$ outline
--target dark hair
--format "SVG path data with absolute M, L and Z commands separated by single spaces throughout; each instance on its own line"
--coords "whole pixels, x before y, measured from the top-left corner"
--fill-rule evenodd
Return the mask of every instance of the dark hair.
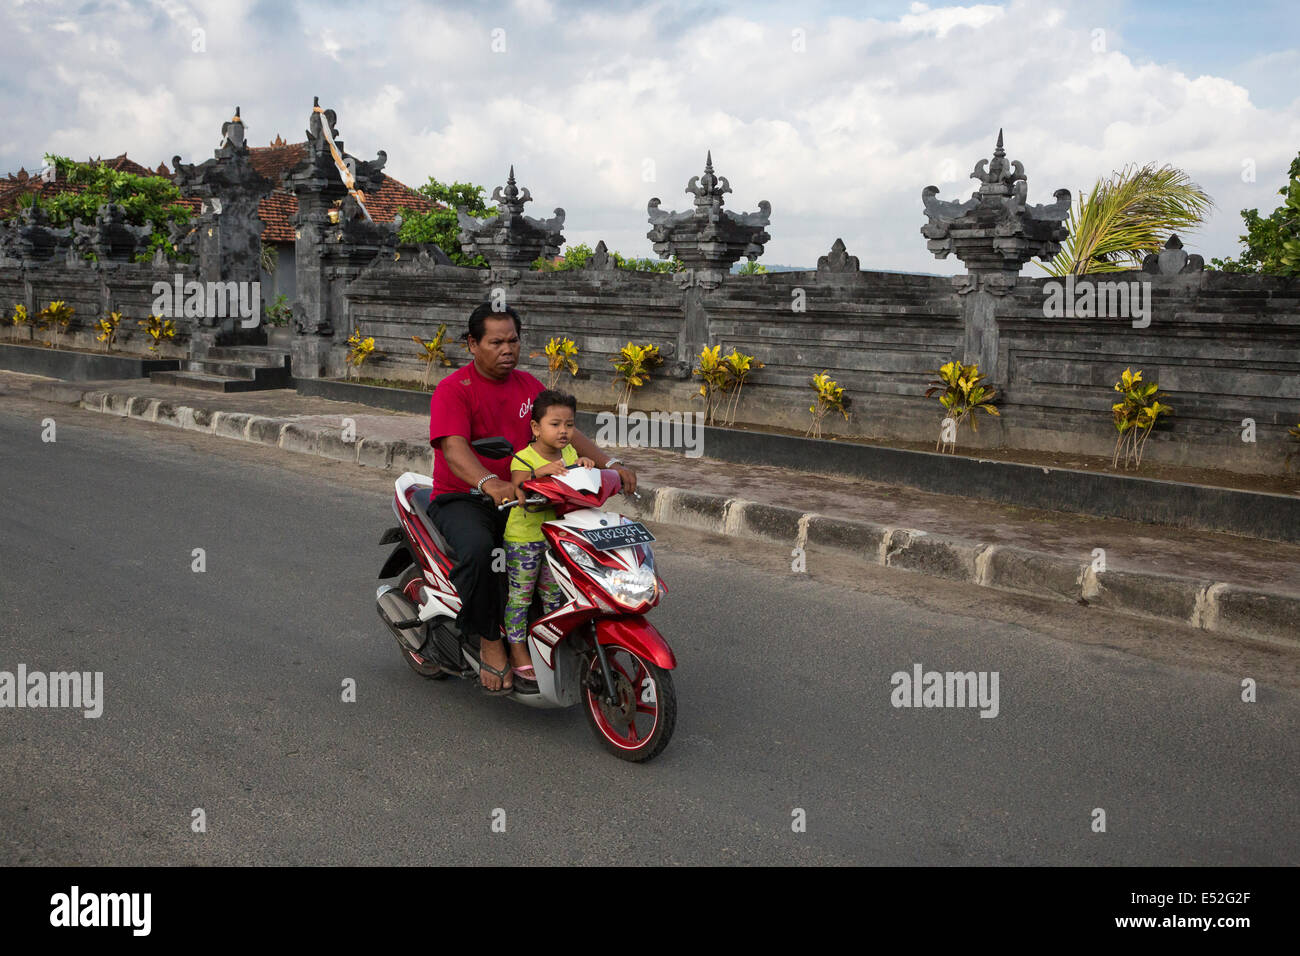
M 522 327 L 521 320 L 517 312 L 511 307 L 507 305 L 502 310 L 494 309 L 492 303 L 483 303 L 473 310 L 468 319 L 468 325 L 467 338 L 471 338 L 481 341 L 485 333 L 485 320 L 489 318 L 503 318 L 508 316 L 514 320 L 517 335 L 522 335 Z
M 566 406 L 576 415 L 577 405 L 575 396 L 555 390 L 548 389 L 539 393 L 534 400 L 531 415 L 532 421 L 539 422 L 548 409 L 554 406 Z

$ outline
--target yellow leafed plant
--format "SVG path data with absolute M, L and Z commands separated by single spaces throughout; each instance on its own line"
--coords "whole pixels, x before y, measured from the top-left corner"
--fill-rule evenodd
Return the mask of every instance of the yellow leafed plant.
M 432 340 L 424 340 L 417 336 L 411 337 L 422 349 L 421 360 L 427 365 L 423 379 L 424 388 L 428 388 L 432 369 L 435 362 L 442 366 L 449 366 L 453 364 L 445 353 L 447 327 L 445 323 L 440 323 L 435 336 Z M 373 338 L 370 343 L 373 349 Z
M 17 340 L 17 331 L 20 326 L 30 324 L 29 314 L 25 305 L 20 303 L 16 303 L 12 314 L 10 320 L 12 330 L 10 339 Z
M 634 390 L 643 386 L 650 378 L 650 371 L 664 363 L 657 347 L 651 344 L 637 346 L 630 342 L 621 349 L 619 354 L 611 359 L 615 367 L 615 387 L 621 389 L 618 405 L 627 405 Z
M 579 350 L 573 340 L 568 338 L 552 337 L 548 342 L 542 353 L 532 352 L 529 357 L 536 357 L 540 354 L 544 354 L 547 359 L 548 373 L 547 389 L 556 389 L 561 371 L 567 370 L 573 377 L 578 374 L 579 368 L 576 358 Z
M 95 327 L 99 333 L 96 337 L 98 341 L 105 343 L 105 351 L 111 351 L 123 317 L 119 311 L 113 311 L 97 322 Z
M 39 314 L 41 329 L 52 328 L 56 330 L 54 346 L 57 348 L 63 334 L 68 328 L 76 311 L 63 300 L 51 301 Z M 43 344 L 52 345 L 48 341 Z
M 812 386 L 816 395 L 815 405 L 810 406 L 812 423 L 807 433 L 808 437 L 821 438 L 821 422 L 830 411 L 837 411 L 848 421 L 847 400 L 844 394 L 844 388 L 829 378 L 828 369 L 812 377 Z
M 698 394 L 706 402 L 706 425 L 713 422 L 715 410 L 721 395 L 725 390 L 727 382 L 727 370 L 720 356 L 721 345 L 705 347 L 700 354 L 699 361 L 692 374 L 700 376 L 702 380 Z
M 352 376 L 352 369 L 358 369 L 375 351 L 375 344 L 373 336 L 362 338 L 360 328 L 355 328 L 346 343 L 349 349 L 346 359 L 349 369 L 348 374 L 349 380 Z
M 1286 456 L 1284 467 L 1286 471 L 1290 472 L 1290 464 L 1293 458 L 1300 454 L 1300 447 L 1296 447 L 1289 452 Z M 1294 442 L 1300 443 L 1300 422 L 1296 426 L 1288 429 L 1288 433 Z
M 765 367 L 765 363 L 757 360 L 755 356 L 743 354 L 734 349 L 725 358 L 723 362 L 727 377 L 726 389 L 730 394 L 727 410 L 724 416 L 724 424 L 734 424 L 742 390 L 750 374 L 754 371 Z
M 1157 382 L 1143 382 L 1141 370 L 1134 372 L 1127 367 L 1113 388 L 1123 396 L 1121 401 L 1112 405 L 1113 421 L 1118 433 L 1112 465 L 1117 468 L 1122 454 L 1126 470 L 1130 465 L 1135 469 L 1140 466 L 1145 445 L 1160 417 L 1173 414 L 1173 409 L 1158 399 L 1166 396 L 1159 393 Z
M 973 432 L 978 430 L 974 412 L 980 410 L 996 417 L 1001 415 L 993 402 L 996 392 L 980 374 L 977 364 L 966 365 L 954 360 L 928 373 L 939 377 L 924 394 L 928 398 L 939 392 L 939 400 L 946 413 L 940 431 L 940 439 L 936 443 L 936 450 L 955 451 L 957 431 L 963 422 L 969 421 Z M 951 419 L 952 426 L 945 424 Z
M 136 321 L 154 341 L 149 347 L 149 351 L 154 352 L 158 351 L 158 347 L 163 339 L 174 340 L 176 332 L 174 322 L 170 319 L 164 319 L 160 316 L 151 314 L 148 319 Z

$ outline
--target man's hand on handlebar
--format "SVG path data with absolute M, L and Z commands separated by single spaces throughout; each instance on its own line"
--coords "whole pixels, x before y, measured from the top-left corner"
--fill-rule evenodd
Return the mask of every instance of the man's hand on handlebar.
M 504 504 L 510 500 L 517 499 L 522 503 L 525 495 L 521 489 L 517 491 L 511 483 L 497 478 L 483 482 L 482 489 L 483 494 L 495 504 Z
M 630 496 L 635 494 L 637 485 L 637 481 L 635 469 L 621 463 L 619 463 L 612 468 L 619 474 L 622 486 L 622 493 Z

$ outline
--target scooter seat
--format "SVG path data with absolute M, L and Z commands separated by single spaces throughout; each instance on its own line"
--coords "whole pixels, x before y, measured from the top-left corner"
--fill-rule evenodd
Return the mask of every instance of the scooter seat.
M 449 543 L 433 523 L 428 514 L 428 510 L 432 496 L 432 487 L 418 487 L 411 493 L 410 500 L 411 504 L 436 546 L 449 561 L 455 562 L 457 557 Z

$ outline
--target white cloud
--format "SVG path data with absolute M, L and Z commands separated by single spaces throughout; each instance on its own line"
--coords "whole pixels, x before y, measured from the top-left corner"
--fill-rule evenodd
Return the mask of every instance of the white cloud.
M 628 255 L 650 255 L 644 205 L 654 195 L 669 209 L 687 207 L 686 180 L 702 171 L 706 149 L 733 186 L 727 207 L 748 212 L 763 198 L 774 206 L 766 261 L 811 266 L 839 235 L 867 267 L 955 273 L 960 263 L 932 260 L 921 236 L 921 189 L 935 182 L 944 198 L 964 198 L 975 186 L 965 178 L 977 159 L 989 156 L 999 127 L 1005 128 L 1008 153 L 1027 167 L 1031 202 L 1047 202 L 1058 186 L 1078 191 L 1129 161 L 1180 164 L 1218 200 L 1218 212 L 1190 246 L 1208 256 L 1235 253 L 1241 207 L 1273 208 L 1284 171 L 1300 140 L 1298 109 L 1262 107 L 1249 78 L 1271 75 L 1263 57 L 1229 77 L 1192 74 L 1122 53 L 1119 34 L 1083 0 L 963 6 L 915 3 L 896 19 L 815 16 L 809 9 L 764 19 L 739 6 L 721 13 L 663 3 L 569 9 L 537 0 L 518 0 L 502 14 L 469 6 L 377 4 L 342 27 L 335 14 L 308 2 L 267 8 L 247 0 L 222 6 L 220 15 L 200 14 L 174 0 L 149 8 L 115 1 L 86 6 L 73 33 L 54 28 L 72 17 L 72 5 L 12 7 L 4 92 L 27 107 L 7 118 L 0 171 L 32 168 L 48 148 L 78 156 L 125 152 L 150 167 L 178 152 L 189 163 L 209 157 L 222 122 L 239 103 L 254 144 L 302 138 L 313 94 L 335 110 L 348 150 L 366 159 L 385 148 L 389 173 L 413 186 L 435 177 L 498 186 L 511 165 L 536 198 L 532 215 L 565 207 L 570 241 L 605 241 Z M 508 28 L 507 53 L 491 53 L 491 30 Z M 1105 25 L 1109 52 L 1092 52 L 1092 31 Z M 207 30 L 206 53 L 191 52 L 191 29 Z M 1242 162 L 1255 161 L 1258 182 L 1241 182 Z M 791 46 L 795 27 L 804 30 L 804 53 Z M 643 180 L 649 160 L 656 179 Z
M 1004 11 L 1002 7 L 990 5 L 980 5 L 969 7 L 947 7 L 931 10 L 924 4 L 916 3 L 911 5 L 911 12 L 900 19 L 899 24 L 905 32 L 934 32 L 941 38 L 958 26 L 967 26 L 978 29 L 1003 17 Z

